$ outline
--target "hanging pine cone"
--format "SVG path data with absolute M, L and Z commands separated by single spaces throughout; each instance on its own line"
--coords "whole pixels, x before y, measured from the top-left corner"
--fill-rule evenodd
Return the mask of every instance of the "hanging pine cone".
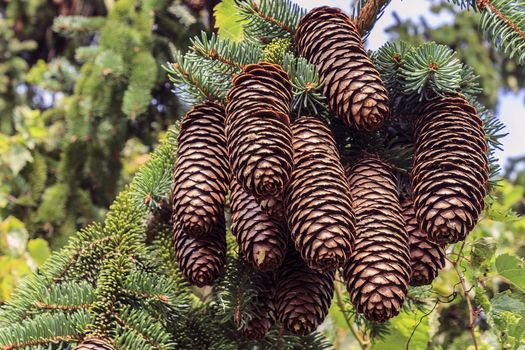
M 294 153 L 294 169 L 289 183 L 285 191 L 285 198 L 288 224 L 296 249 L 300 252 L 302 257 L 311 268 L 323 270 L 332 270 L 343 265 L 350 256 L 354 237 L 354 218 L 349 195 L 349 188 L 336 146 L 329 129 L 319 117 L 301 117 L 292 125 Z
M 412 171 L 414 200 L 417 219 L 422 230 L 428 234 L 429 239 L 439 244 L 454 243 L 465 239 L 467 235 L 475 226 L 484 207 L 484 198 L 487 193 L 487 186 L 489 174 L 486 137 L 483 127 L 483 123 L 472 106 L 461 95 L 450 95 L 442 97 L 438 97 L 424 104 L 420 117 L 416 122 L 415 141 L 415 151 Z
M 259 271 L 272 271 L 278 268 L 281 264 L 284 258 L 287 247 L 287 234 L 283 223 L 269 217 L 259 206 L 254 197 L 241 188 L 237 181 L 233 179 L 232 183 L 231 204 L 232 219 L 231 230 L 237 239 L 240 251 L 246 261 Z
M 419 286 L 431 284 L 437 276 L 439 270 L 445 266 L 445 252 L 443 247 L 428 240 L 427 235 L 419 229 L 412 200 L 406 199 L 402 205 L 407 226 L 407 230 L 409 237 L 411 267 L 410 286 Z
M 115 350 L 115 347 L 107 340 L 102 338 L 96 337 L 92 337 L 85 339 L 83 342 L 76 346 L 73 350 Z
M 257 291 L 249 306 L 249 312 L 252 318 L 244 324 L 241 324 L 239 319 L 236 319 L 238 325 L 243 335 L 248 338 L 253 339 L 261 339 L 268 333 L 275 323 L 276 318 L 275 291 L 276 293 L 274 277 L 273 274 L 267 273 L 254 273 L 251 277 L 252 284 Z
M 321 272 L 310 269 L 304 262 L 295 249 L 291 248 L 288 252 L 285 261 L 278 273 L 276 303 L 277 301 L 277 315 L 279 322 L 283 325 L 285 329 L 297 335 L 306 335 L 312 333 L 323 321 L 328 313 L 333 295 L 334 285 L 334 271 Z
M 289 118 L 291 99 L 291 85 L 285 72 L 277 65 L 266 63 L 247 66 L 242 74 L 238 75 L 233 81 L 233 86 L 228 95 L 226 130 L 231 167 L 236 178 L 241 186 L 256 197 L 277 196 L 282 192 L 284 186 L 288 181 L 292 166 L 292 152 L 290 124 Z
M 178 225 L 174 227 L 174 247 L 179 268 L 190 284 L 200 287 L 211 285 L 223 273 L 226 260 L 226 231 L 225 226 L 224 215 L 223 213 L 218 222 L 209 234 L 199 238 L 195 238 L 190 236 Z
M 351 299 L 358 312 L 364 314 L 367 319 L 377 322 L 383 322 L 398 314 L 403 303 L 407 290 L 410 274 L 410 259 L 407 233 L 394 177 L 387 164 L 374 156 L 369 156 L 360 160 L 348 169 L 348 175 L 356 218 L 356 239 L 354 251 L 344 270 L 344 276 Z
M 173 202 L 173 219 L 174 225 L 179 225 L 186 234 L 198 237 L 211 231 L 224 211 L 225 198 L 228 191 L 229 175 L 229 169 L 224 124 L 225 113 L 223 107 L 210 101 L 195 106 L 186 114 L 182 122 L 178 142 L 178 152 L 174 175 Z
M 359 32 L 350 18 L 337 8 L 319 7 L 309 12 L 300 22 L 295 37 L 295 42 L 299 53 L 318 68 L 321 80 L 324 81 L 324 94 L 328 100 L 330 109 L 349 126 L 366 131 L 375 130 L 382 126 L 385 119 L 389 113 L 389 101 L 386 90 L 378 72 L 365 52 Z

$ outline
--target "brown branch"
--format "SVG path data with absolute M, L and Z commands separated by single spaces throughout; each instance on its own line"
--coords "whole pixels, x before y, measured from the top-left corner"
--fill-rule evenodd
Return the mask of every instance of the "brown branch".
M 252 5 L 253 9 L 257 15 L 264 19 L 266 21 L 279 27 L 284 30 L 293 35 L 294 33 L 294 29 L 284 23 L 279 21 L 276 19 L 272 17 L 268 16 L 260 11 L 258 4 L 254 1 L 253 0 Z
M 376 20 L 376 18 L 381 9 L 388 4 L 391 0 L 367 0 L 360 10 L 356 18 L 355 23 L 359 32 L 363 33 L 370 30 L 373 26 Z
M 125 328 L 136 333 L 142 337 L 146 342 L 154 348 L 158 350 L 163 350 L 163 347 L 159 344 L 155 342 L 144 334 L 142 333 L 138 330 L 130 325 L 122 319 L 117 316 L 115 316 L 115 318 L 118 324 L 124 328 Z
M 498 9 L 494 6 L 490 0 L 477 0 L 476 4 L 478 8 L 482 11 L 486 10 L 488 8 L 492 13 L 506 24 L 525 41 L 525 32 L 523 31 L 512 21 L 504 14 Z
M 245 68 L 245 66 L 237 62 L 230 60 L 229 60 L 222 56 L 215 50 L 207 50 L 193 46 L 193 49 L 197 52 L 205 56 L 206 56 L 212 60 L 217 61 L 232 67 L 235 68 L 241 69 L 241 70 Z
M 47 344 L 53 342 L 68 342 L 73 340 L 78 341 L 82 340 L 82 337 L 78 335 L 72 336 L 58 336 L 47 338 L 38 339 L 29 341 L 3 345 L 2 350 L 12 350 L 27 347 Z
M 456 260 L 447 259 L 452 265 L 459 279 L 463 294 L 465 298 L 469 312 L 469 320 L 468 329 L 472 339 L 475 350 L 479 349 L 475 332 L 475 322 L 476 318 L 479 313 L 479 310 L 474 310 L 469 292 L 472 290 L 467 287 L 465 278 L 458 266 L 460 261 L 461 261 L 463 249 L 465 245 L 465 240 L 462 244 Z
M 110 236 L 106 236 L 96 240 L 90 243 L 88 246 L 84 247 L 74 254 L 73 255 L 62 271 L 55 277 L 53 279 L 54 282 L 60 282 L 63 278 L 64 276 L 69 270 L 78 260 L 85 252 L 90 250 L 94 247 L 100 245 L 105 242 L 109 240 L 111 238 Z
M 34 304 L 37 308 L 49 310 L 63 310 L 70 311 L 90 308 L 93 304 L 70 305 L 48 304 L 41 301 L 36 301 Z

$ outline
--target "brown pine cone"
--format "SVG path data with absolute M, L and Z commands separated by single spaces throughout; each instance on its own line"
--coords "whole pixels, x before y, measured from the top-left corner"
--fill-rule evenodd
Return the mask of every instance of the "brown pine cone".
M 407 230 L 409 237 L 411 267 L 410 286 L 416 286 L 429 285 L 437 276 L 440 269 L 444 267 L 445 263 L 445 251 L 443 247 L 428 240 L 427 234 L 420 230 L 415 215 L 415 211 L 413 207 L 413 201 L 407 198 L 402 205 L 407 226 Z
M 115 348 L 112 344 L 112 343 L 105 339 L 97 337 L 90 337 L 88 338 L 87 338 L 81 343 L 74 348 L 74 350 L 115 350 Z
M 410 275 L 410 258 L 406 225 L 400 204 L 395 178 L 388 165 L 375 156 L 368 156 L 360 160 L 347 170 L 356 219 L 356 239 L 354 251 L 344 270 L 344 276 L 352 302 L 359 313 L 363 313 L 366 318 L 375 322 L 384 322 L 398 314 L 401 308 L 407 292 Z
M 285 208 L 283 199 L 281 194 L 275 196 L 268 196 L 257 198 L 255 199 L 263 211 L 271 217 L 280 220 L 284 221 L 285 217 Z
M 231 231 L 237 239 L 240 251 L 245 260 L 256 269 L 260 271 L 272 271 L 278 268 L 281 264 L 284 258 L 287 247 L 287 234 L 283 223 L 276 220 L 270 217 L 261 209 L 253 196 L 248 193 L 238 184 L 236 180 L 232 180 L 231 207 L 231 218 L 232 222 L 231 227 Z
M 274 277 L 274 274 L 266 273 L 254 273 L 251 277 L 251 281 L 257 292 L 253 299 L 248 307 L 248 310 L 252 318 L 244 324 L 240 324 L 240 320 L 236 320 L 238 325 L 243 335 L 250 339 L 261 339 L 268 333 L 275 323 L 276 319 L 276 314 L 275 295 L 276 289 Z
M 321 80 L 324 81 L 324 94 L 328 100 L 330 109 L 349 126 L 366 131 L 376 130 L 382 126 L 389 113 L 389 99 L 386 90 L 378 72 L 364 50 L 361 37 L 352 20 L 339 9 L 327 7 L 319 7 L 309 12 L 300 22 L 295 37 L 295 42 L 299 53 L 318 68 Z
M 354 237 L 354 217 L 349 194 L 349 188 L 336 146 L 330 130 L 319 117 L 301 117 L 292 125 L 294 152 L 294 169 L 289 183 L 285 191 L 285 198 L 288 224 L 295 246 L 309 267 L 323 271 L 330 270 L 343 266 L 350 256 Z
M 415 151 L 412 171 L 414 203 L 416 214 L 421 230 L 428 234 L 429 239 L 439 244 L 454 243 L 464 239 L 475 226 L 484 207 L 484 197 L 486 196 L 489 173 L 486 136 L 483 127 L 483 123 L 472 106 L 461 95 L 450 95 L 442 97 L 438 97 L 424 104 L 420 118 L 416 121 L 415 142 Z
M 292 96 L 291 87 L 287 74 L 277 65 L 267 63 L 253 64 L 245 68 L 243 73 L 234 78 L 233 86 L 228 95 L 226 133 L 232 171 L 241 186 L 255 197 L 278 196 L 282 191 L 284 186 L 288 181 L 292 166 L 292 152 L 290 124 L 289 115 Z
M 324 320 L 328 313 L 333 295 L 334 285 L 334 271 L 321 272 L 310 269 L 304 262 L 295 249 L 291 248 L 288 252 L 285 261 L 278 273 L 276 303 L 277 301 L 277 315 L 279 322 L 283 325 L 285 329 L 297 335 L 306 335 L 312 333 Z
M 182 122 L 178 142 L 178 150 L 174 176 L 173 201 L 173 219 L 174 225 L 180 225 L 186 234 L 198 237 L 210 232 L 224 211 L 225 198 L 228 191 L 229 177 L 229 169 L 224 124 L 225 113 L 223 107 L 213 102 L 207 102 L 194 106 L 185 116 Z
M 226 261 L 226 232 L 224 214 L 222 214 L 219 221 L 209 234 L 198 238 L 190 237 L 178 224 L 174 229 L 174 247 L 179 268 L 190 284 L 200 287 L 213 284 L 216 279 L 223 274 L 224 268 Z

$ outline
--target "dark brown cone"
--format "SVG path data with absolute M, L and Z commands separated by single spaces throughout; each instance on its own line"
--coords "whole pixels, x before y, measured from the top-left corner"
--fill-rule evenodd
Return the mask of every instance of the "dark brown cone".
M 231 169 L 240 185 L 251 194 L 257 197 L 278 196 L 282 191 L 289 178 L 292 167 L 292 153 L 291 136 L 289 115 L 292 96 L 290 83 L 287 75 L 280 66 L 267 63 L 261 63 L 247 66 L 242 74 L 235 77 L 233 81 L 233 86 L 228 95 L 226 130 Z
M 411 267 L 410 286 L 416 286 L 429 285 L 437 276 L 440 269 L 444 267 L 445 263 L 445 251 L 443 247 L 428 240 L 427 234 L 420 230 L 415 215 L 415 211 L 413 207 L 413 201 L 407 198 L 402 205 L 407 227 L 407 231 L 409 236 L 409 240 Z
M 376 130 L 382 126 L 389 113 L 389 99 L 385 88 L 379 74 L 364 49 L 360 35 L 350 18 L 337 8 L 319 7 L 309 12 L 300 22 L 295 37 L 295 42 L 299 53 L 318 68 L 321 80 L 324 81 L 324 94 L 328 100 L 330 109 L 349 126 L 362 130 Z
M 285 199 L 288 224 L 295 246 L 309 267 L 323 271 L 330 270 L 343 266 L 350 256 L 354 237 L 354 217 L 349 194 L 349 188 L 336 146 L 329 129 L 319 117 L 301 117 L 292 125 L 294 152 L 294 169 L 289 183 L 285 191 Z
M 182 122 L 179 137 L 177 158 L 174 175 L 173 202 L 173 219 L 174 225 L 180 225 L 186 234 L 196 237 L 209 233 L 218 221 L 224 210 L 225 198 L 228 191 L 229 177 L 229 169 L 224 124 L 225 113 L 223 107 L 210 101 L 195 106 L 186 114 Z
M 483 123 L 472 106 L 460 95 L 441 96 L 425 103 L 420 118 L 416 121 L 414 162 L 412 171 L 414 204 L 417 219 L 422 231 L 427 232 L 429 239 L 439 244 L 454 243 L 465 239 L 468 234 L 475 226 L 484 207 L 484 197 L 486 196 L 489 173 L 486 136 L 483 127 Z
M 286 252 L 288 240 L 284 223 L 278 221 L 268 216 L 260 207 L 254 197 L 241 188 L 242 187 L 234 179 L 232 182 L 231 205 L 232 219 L 231 231 L 237 239 L 240 251 L 245 260 L 255 268 L 260 271 L 272 271 L 278 268 L 281 264 L 284 258 Z
M 376 322 L 383 322 L 397 315 L 401 308 L 406 295 L 410 276 L 410 259 L 406 224 L 399 201 L 399 197 L 394 176 L 387 165 L 377 157 L 369 156 L 362 159 L 347 170 L 356 219 L 356 241 L 354 251 L 351 258 L 345 267 L 344 274 L 351 300 L 355 307 L 357 312 L 362 313 L 368 320 Z
M 226 258 L 226 232 L 224 218 L 224 213 L 219 221 L 209 234 L 199 238 L 195 238 L 188 235 L 178 225 L 174 229 L 174 247 L 178 264 L 181 271 L 190 284 L 200 287 L 213 284 L 216 279 L 223 274 Z
M 115 347 L 107 340 L 101 338 L 95 337 L 91 337 L 86 339 L 81 343 L 74 348 L 74 350 L 115 350 Z
M 256 273 L 251 276 L 253 285 L 257 289 L 257 293 L 249 307 L 249 312 L 252 317 L 246 324 L 242 325 L 240 330 L 245 337 L 252 339 L 261 339 L 268 333 L 275 323 L 276 319 L 276 313 L 275 296 L 276 288 L 273 274 L 267 273 Z M 239 320 L 236 320 L 239 326 Z
M 206 3 L 206 0 L 184 0 L 184 4 L 194 11 L 199 11 L 203 10 Z
M 293 248 L 288 251 L 285 261 L 278 273 L 276 303 L 277 301 L 277 315 L 279 322 L 283 325 L 285 329 L 297 335 L 306 335 L 312 333 L 324 320 L 328 313 L 333 295 L 334 285 L 334 271 L 321 272 L 310 269 L 304 262 L 298 253 Z

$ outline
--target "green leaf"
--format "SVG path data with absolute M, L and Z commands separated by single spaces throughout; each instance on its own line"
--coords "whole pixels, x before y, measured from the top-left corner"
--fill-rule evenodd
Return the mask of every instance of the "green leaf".
M 472 266 L 479 267 L 484 262 L 491 259 L 494 255 L 496 251 L 496 247 L 497 247 L 495 239 L 491 237 L 486 237 L 475 240 L 472 244 L 471 255 Z
M 21 144 L 17 143 L 13 143 L 10 147 L 7 155 L 7 159 L 9 167 L 15 176 L 24 168 L 27 163 L 33 160 L 31 153 L 28 149 Z
M 234 0 L 222 0 L 214 9 L 215 21 L 216 19 L 215 26 L 218 30 L 219 36 L 223 39 L 228 39 L 235 42 L 240 42 L 243 38 L 243 21 L 239 9 L 236 5 Z
M 29 235 L 27 231 L 23 222 L 13 216 L 9 216 L 4 220 L 0 224 L 0 242 L 4 241 L 3 244 L 0 244 L 0 248 L 6 252 L 10 255 L 15 256 L 20 256 L 25 252 L 28 239 Z
M 37 238 L 29 241 L 27 247 L 29 255 L 34 262 L 40 267 L 50 255 L 50 249 L 47 241 L 41 238 Z
M 496 267 L 497 271 L 500 275 L 506 279 L 523 292 L 525 292 L 525 276 L 523 268 L 523 261 L 516 256 L 508 254 L 504 254 L 496 257 Z
M 420 311 L 413 313 L 401 312 L 401 314 L 390 321 L 390 333 L 380 340 L 374 342 L 372 350 L 380 350 L 385 349 L 394 350 L 417 349 L 426 349 L 430 338 L 429 332 L 430 326 L 428 317 L 421 318 L 425 315 Z

